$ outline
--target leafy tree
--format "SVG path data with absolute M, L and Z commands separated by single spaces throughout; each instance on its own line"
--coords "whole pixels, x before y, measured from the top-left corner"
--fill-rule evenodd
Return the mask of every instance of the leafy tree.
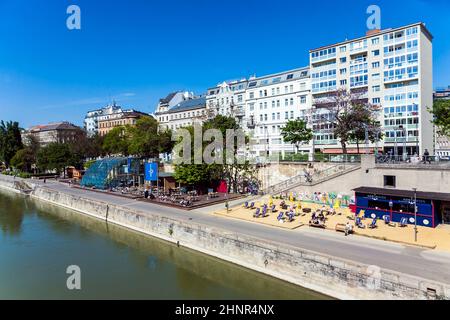
M 229 183 L 229 190 L 237 191 L 239 183 L 252 174 L 254 170 L 247 161 L 243 163 L 237 163 L 236 161 L 232 164 L 227 164 L 225 158 L 222 158 L 223 164 L 183 164 L 175 166 L 175 179 L 179 182 L 194 185 L 209 184 L 213 181 L 227 179 Z M 238 149 L 236 144 L 232 147 L 226 146 L 226 135 L 227 129 L 237 130 L 239 127 L 234 118 L 219 115 L 203 123 L 202 127 L 203 133 L 209 129 L 217 129 L 221 132 L 221 136 L 223 143 L 223 150 L 214 150 L 214 152 L 221 152 L 221 156 L 225 157 L 226 155 L 231 153 L 236 160 Z M 190 132 L 191 138 L 191 149 L 194 150 L 194 127 L 185 128 Z M 203 142 L 203 148 L 207 146 L 210 142 Z M 191 154 L 191 162 L 193 163 L 194 154 Z
M 41 148 L 38 153 L 37 158 L 37 163 L 38 167 L 42 170 L 48 170 L 50 171 L 55 170 L 59 175 L 63 170 L 65 174 L 65 168 L 69 165 L 71 165 L 72 157 L 69 144 L 59 143 L 51 143 L 46 146 Z
M 128 152 L 130 143 L 129 134 L 129 126 L 119 126 L 114 128 L 105 135 L 103 142 L 103 149 L 106 153 L 110 155 L 115 154 L 121 154 L 125 156 L 129 154 Z
M 31 172 L 32 170 L 32 165 L 35 164 L 35 160 L 36 160 L 35 156 L 33 153 L 32 149 L 27 147 L 16 152 L 16 153 L 12 159 L 11 158 L 10 164 L 12 167 L 23 172 Z
M 437 126 L 439 134 L 446 136 L 450 136 L 450 100 L 439 99 L 433 103 L 433 107 L 429 110 L 434 116 L 433 123 Z
M 169 130 L 160 132 L 158 126 L 158 122 L 153 117 L 145 116 L 138 119 L 135 126 L 128 128 L 130 136 L 130 141 L 128 150 L 129 154 L 133 154 L 145 158 L 158 158 L 160 153 L 166 153 L 171 151 L 173 147 L 173 144 L 171 140 L 171 133 Z
M 283 136 L 283 140 L 292 144 L 294 144 L 298 152 L 300 145 L 305 142 L 309 142 L 313 137 L 313 133 L 311 128 L 307 128 L 307 123 L 300 119 L 295 120 L 289 120 L 286 125 L 282 128 L 281 135 Z
M 10 121 L 8 122 L 0 121 L 0 161 L 3 161 L 7 167 L 10 165 L 10 161 L 19 150 L 23 148 L 22 140 L 21 138 L 21 134 L 18 122 L 14 122 Z
M 359 146 L 361 141 L 366 141 L 366 132 L 368 141 L 374 143 L 378 140 L 382 138 L 381 126 L 379 122 L 373 119 L 372 115 L 369 109 L 366 108 L 362 105 L 355 105 L 352 111 L 352 128 L 349 137 L 351 140 L 356 141 L 357 149 L 358 154 L 360 150 Z
M 330 97 L 326 103 L 321 106 L 322 112 L 320 113 L 322 121 L 329 124 L 333 131 L 334 136 L 339 139 L 342 147 L 343 153 L 347 155 L 347 146 L 354 136 L 354 129 L 363 127 L 364 126 L 372 126 L 376 120 L 376 114 L 379 110 L 379 106 L 373 105 L 367 102 L 362 98 L 360 93 L 351 92 L 344 89 L 339 89 Z

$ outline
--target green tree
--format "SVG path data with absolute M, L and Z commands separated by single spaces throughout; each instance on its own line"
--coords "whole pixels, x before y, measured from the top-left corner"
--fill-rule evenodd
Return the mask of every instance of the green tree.
M 441 99 L 434 101 L 433 106 L 429 111 L 434 115 L 433 123 L 437 126 L 439 134 L 446 136 L 450 136 L 450 100 Z
M 35 156 L 31 148 L 25 148 L 16 152 L 16 153 L 12 159 L 11 158 L 10 164 L 12 167 L 20 171 L 30 173 L 32 170 L 32 165 L 35 164 Z
M 209 164 L 204 163 L 200 164 L 194 164 L 194 154 L 191 154 L 191 164 L 181 164 L 175 166 L 175 178 L 177 182 L 193 185 L 205 185 L 215 181 L 226 179 L 229 183 L 228 187 L 230 191 L 237 192 L 239 183 L 249 177 L 255 171 L 248 161 L 241 163 L 234 162 L 231 164 L 226 163 L 226 155 L 231 154 L 236 161 L 238 152 L 238 147 L 235 143 L 232 147 L 226 145 L 226 134 L 228 129 L 236 130 L 240 129 L 234 118 L 219 115 L 214 118 L 207 121 L 203 124 L 202 129 L 203 134 L 207 129 L 219 129 L 223 145 L 223 150 L 214 150 L 214 152 L 220 152 L 222 163 L 218 164 L 217 163 Z M 190 132 L 191 138 L 191 148 L 194 152 L 194 128 L 192 126 L 185 128 Z M 203 150 L 211 142 L 203 141 Z M 202 150 L 195 150 L 197 152 Z
M 37 158 L 37 164 L 40 169 L 46 171 L 51 171 L 55 170 L 59 174 L 63 171 L 65 176 L 65 168 L 71 164 L 72 158 L 72 154 L 70 150 L 70 146 L 68 144 L 60 143 L 51 143 L 46 146 L 41 148 L 38 153 Z
M 0 121 L 0 161 L 3 161 L 8 168 L 11 160 L 18 151 L 23 148 L 22 140 L 21 138 L 21 134 L 18 122 L 14 122 L 10 121 L 8 122 Z
M 158 122 L 153 117 L 145 116 L 138 119 L 135 126 L 129 128 L 130 143 L 129 144 L 128 153 L 139 156 L 143 158 L 158 158 L 160 153 L 167 153 L 171 151 L 173 147 L 173 143 L 171 140 L 171 132 L 168 130 L 164 131 L 160 131 L 158 127 Z
M 306 142 L 309 142 L 313 137 L 313 133 L 311 128 L 307 128 L 307 123 L 300 119 L 295 120 L 289 120 L 286 124 L 282 129 L 281 133 L 284 141 L 295 145 L 297 152 L 298 152 L 300 145 Z
M 110 155 L 115 154 L 121 154 L 127 157 L 128 153 L 130 142 L 129 126 L 119 126 L 114 128 L 110 131 L 104 136 L 103 145 L 103 149 L 106 153 Z

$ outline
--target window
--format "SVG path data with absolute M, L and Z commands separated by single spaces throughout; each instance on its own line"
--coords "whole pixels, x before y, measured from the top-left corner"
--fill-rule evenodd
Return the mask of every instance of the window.
M 342 68 L 341 70 L 340 68 L 340 73 L 341 75 L 345 75 L 347 73 L 347 69 L 346 68 Z
M 290 111 L 290 118 L 293 119 L 294 117 L 294 111 Z
M 289 114 L 286 110 L 285 115 L 285 119 L 289 119 Z
M 372 39 L 372 45 L 374 45 L 379 44 L 379 40 L 381 40 L 379 38 L 376 38 Z
M 342 53 L 346 52 L 346 46 L 342 46 L 341 48 L 340 46 L 340 52 Z
M 372 68 L 379 68 L 380 66 L 380 62 L 373 62 L 372 64 Z
M 346 61 L 346 57 L 342 57 L 341 59 L 340 57 L 340 63 L 345 63 Z
M 396 176 L 384 175 L 384 187 L 390 187 L 395 188 L 396 186 Z
M 380 86 L 378 85 L 374 86 L 372 88 L 373 93 L 374 92 L 379 92 L 380 90 Z
M 373 98 L 372 102 L 374 103 L 372 104 L 380 104 L 381 103 L 381 99 L 379 98 Z
M 378 56 L 380 55 L 380 50 L 373 50 L 372 52 L 372 56 L 375 56 L 373 57 Z
M 306 96 L 300 96 L 300 102 L 301 104 L 305 104 L 306 102 Z
M 343 86 L 347 85 L 347 80 L 345 79 L 340 81 L 340 85 Z

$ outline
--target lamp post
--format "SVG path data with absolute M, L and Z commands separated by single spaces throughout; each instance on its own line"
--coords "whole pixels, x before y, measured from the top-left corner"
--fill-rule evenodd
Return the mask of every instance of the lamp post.
M 414 194 L 414 213 L 415 217 L 414 218 L 415 225 L 414 230 L 415 242 L 417 242 L 417 236 L 418 232 L 417 227 L 417 188 L 413 188 Z

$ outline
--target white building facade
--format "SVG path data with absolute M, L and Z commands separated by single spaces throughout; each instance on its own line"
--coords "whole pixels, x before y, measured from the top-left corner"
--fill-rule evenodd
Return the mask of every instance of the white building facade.
M 201 96 L 200 97 L 196 97 L 182 101 L 168 110 L 163 112 L 156 112 L 155 117 L 159 123 L 160 129 L 167 129 L 174 130 L 196 124 L 201 124 L 207 119 L 206 98 Z
M 435 143 L 436 155 L 440 158 L 450 159 L 450 137 L 439 134 L 437 128 L 436 129 L 436 136 Z M 436 90 L 434 94 L 434 100 L 450 100 L 450 85 L 448 88 L 444 88 Z
M 396 155 L 422 153 L 426 149 L 433 153 L 433 128 L 431 115 L 427 109 L 433 104 L 432 75 L 432 36 L 423 23 L 418 23 L 409 26 L 393 29 L 371 31 L 364 37 L 319 48 L 310 51 L 311 90 L 314 109 L 319 113 L 324 111 L 324 106 L 336 90 L 343 88 L 352 92 L 356 92 L 360 98 L 372 104 L 380 106 L 379 119 L 384 136 L 378 146 Z M 331 129 L 321 124 L 315 123 L 315 147 L 327 153 L 342 153 L 339 141 L 334 137 Z M 355 145 L 349 145 L 349 151 L 353 153 L 356 149 Z
M 309 68 L 305 67 L 262 77 L 254 78 L 249 78 L 246 94 L 246 105 L 245 109 L 246 129 L 252 140 L 252 148 L 250 151 L 250 156 L 257 157 L 262 157 L 274 155 L 284 155 L 298 152 L 293 144 L 284 142 L 280 131 L 289 120 L 302 119 L 307 121 L 311 108 Z M 300 147 L 300 151 L 306 152 L 310 152 L 310 146 L 307 144 Z
M 109 117 L 115 114 L 122 113 L 122 109 L 114 103 L 113 104 L 100 109 L 87 112 L 87 113 L 84 120 L 84 128 L 89 136 L 94 136 L 94 135 L 99 133 L 99 125 L 98 127 L 100 117 Z
M 207 89 L 206 102 L 207 107 L 211 114 L 215 115 L 219 114 L 224 115 L 233 116 L 241 127 L 245 129 L 245 123 L 243 120 L 245 115 L 246 97 L 246 91 L 248 82 L 247 79 L 243 79 L 236 81 L 224 81 L 215 87 Z

